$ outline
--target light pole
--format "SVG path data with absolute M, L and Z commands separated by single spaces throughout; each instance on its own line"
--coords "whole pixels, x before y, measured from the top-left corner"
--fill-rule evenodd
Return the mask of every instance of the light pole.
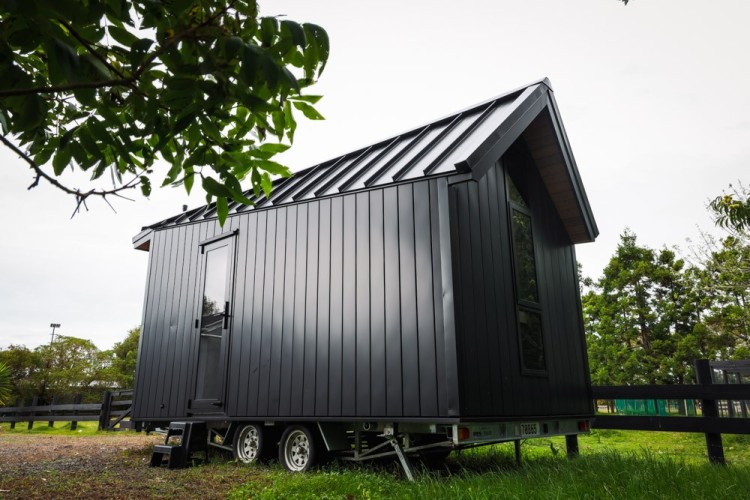
M 55 333 L 55 329 L 61 327 L 61 324 L 57 323 L 51 323 L 50 326 L 52 329 L 50 346 L 54 341 Z

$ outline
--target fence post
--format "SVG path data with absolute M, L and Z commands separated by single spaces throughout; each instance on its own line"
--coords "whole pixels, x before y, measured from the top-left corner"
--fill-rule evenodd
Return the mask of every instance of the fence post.
M 726 464 L 725 459 L 721 434 L 709 433 L 705 433 L 709 462 L 716 464 Z M 695 371 L 698 384 L 708 385 L 712 385 L 712 370 L 708 360 L 705 359 L 695 360 Z M 701 402 L 704 417 L 718 417 L 717 401 L 713 400 L 703 399 Z
M 32 430 L 33 428 L 34 421 L 33 417 L 35 412 L 30 410 L 29 414 L 30 420 L 29 418 L 28 425 L 28 430 Z M 32 407 L 37 405 L 39 400 L 38 396 L 35 396 L 32 401 Z
M 17 408 L 21 407 L 23 403 L 23 401 L 17 398 L 15 401 L 15 405 L 13 405 Z M 10 429 L 15 429 L 15 426 L 16 422 L 14 419 L 10 424 Z M 12 416 L 16 417 L 19 417 L 21 412 L 17 410 L 16 410 L 14 415 Z
M 82 397 L 81 393 L 77 393 L 74 398 L 74 399 L 73 403 L 77 405 L 81 403 Z M 70 430 L 72 431 L 77 429 L 78 420 L 74 420 L 71 422 L 71 426 Z M 73 414 L 78 416 L 78 410 L 74 410 Z
M 101 408 L 100 413 L 99 426 L 99 430 L 109 430 L 110 415 L 111 409 L 111 391 L 105 391 L 103 396 Z
M 50 408 L 48 412 L 50 416 L 54 413 L 53 412 L 52 407 L 54 407 L 57 397 L 53 396 L 50 403 L 49 402 Z M 49 420 L 48 423 L 48 427 L 54 427 L 54 420 Z

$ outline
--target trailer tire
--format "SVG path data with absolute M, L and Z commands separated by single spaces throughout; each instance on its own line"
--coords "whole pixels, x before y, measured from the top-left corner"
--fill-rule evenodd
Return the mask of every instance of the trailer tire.
M 268 456 L 267 448 L 272 448 L 272 444 L 268 445 L 266 441 L 267 436 L 262 425 L 254 423 L 249 423 L 238 428 L 236 432 L 232 444 L 232 450 L 234 458 L 239 461 L 246 464 L 255 463 Z
M 279 445 L 279 461 L 286 470 L 292 472 L 303 472 L 308 470 L 317 463 L 319 456 L 318 441 L 315 435 L 307 426 L 299 425 L 291 425 L 287 427 L 282 435 Z

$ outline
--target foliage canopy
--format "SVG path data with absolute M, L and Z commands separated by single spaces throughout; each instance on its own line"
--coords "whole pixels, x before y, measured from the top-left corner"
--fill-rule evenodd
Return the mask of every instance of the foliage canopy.
M 35 396 L 49 403 L 53 398 L 58 401 L 71 400 L 76 393 L 81 393 L 86 401 L 99 402 L 103 390 L 114 387 L 132 388 L 140 329 L 136 328 L 131 330 L 123 341 L 115 344 L 112 350 L 104 351 L 100 350 L 89 340 L 66 336 L 58 336 L 54 342 L 40 346 L 32 350 L 20 345 L 12 345 L 0 351 L 0 364 L 7 366 L 7 378 L 10 384 L 9 391 L 4 397 L 2 391 L 3 377 L 0 368 L 0 404 L 11 404 L 17 400 L 30 403 Z
M 10 0 L 0 3 L 0 141 L 23 158 L 35 173 L 34 188 L 42 179 L 76 197 L 78 210 L 90 196 L 121 196 L 124 190 L 139 187 L 144 196 L 150 195 L 153 177 L 163 186 L 182 184 L 189 193 L 197 177 L 210 203 L 215 199 L 220 222 L 226 220 L 228 200 L 249 204 L 240 182 L 248 178 L 256 196 L 270 193 L 273 176 L 290 176 L 290 170 L 271 159 L 291 145 L 296 127 L 295 114 L 300 112 L 310 119 L 323 119 L 313 106 L 321 97 L 302 94 L 322 73 L 330 52 L 327 32 L 317 25 L 272 17 L 261 17 L 254 0 Z M 83 189 L 62 184 L 57 178 L 68 171 L 84 171 L 94 181 L 108 179 L 112 187 Z M 166 174 L 155 172 L 162 159 L 169 164 Z

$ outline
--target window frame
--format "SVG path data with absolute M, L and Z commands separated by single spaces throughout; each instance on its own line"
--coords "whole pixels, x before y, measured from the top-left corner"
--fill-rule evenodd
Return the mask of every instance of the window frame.
M 512 273 L 515 308 L 514 312 L 515 318 L 519 360 L 522 375 L 541 377 L 549 377 L 547 349 L 546 348 L 547 343 L 543 318 L 543 309 L 540 295 L 538 262 L 537 258 L 536 239 L 534 235 L 534 222 L 532 213 L 528 206 L 523 206 L 512 200 L 510 183 L 512 182 L 518 192 L 521 196 L 526 205 L 530 205 L 519 186 L 506 166 L 504 173 L 505 190 L 508 213 L 507 212 Z M 517 237 L 514 230 L 513 215 L 514 210 L 528 217 L 532 246 L 532 257 L 534 264 L 534 277 L 538 302 L 529 301 L 520 297 L 519 266 L 516 245 Z M 544 368 L 540 369 L 527 367 L 525 363 L 524 344 L 521 329 L 521 311 L 537 315 L 539 319 L 541 344 Z

